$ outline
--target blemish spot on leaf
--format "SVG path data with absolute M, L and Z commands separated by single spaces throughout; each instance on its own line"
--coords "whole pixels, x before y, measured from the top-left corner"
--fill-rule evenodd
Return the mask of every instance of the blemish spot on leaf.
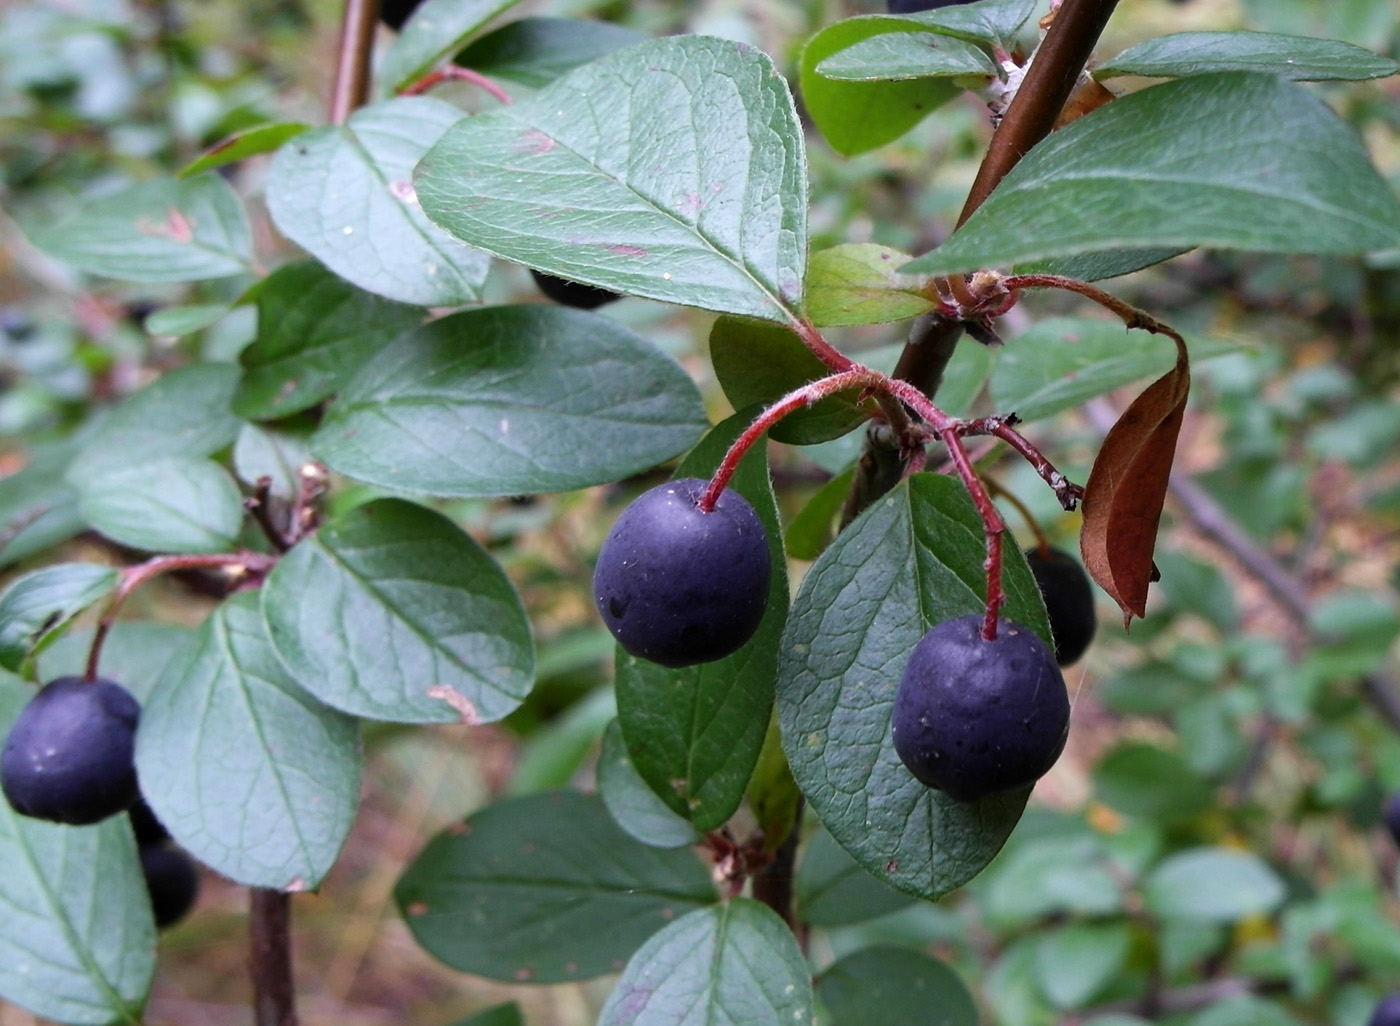
M 394 181 L 389 184 L 389 191 L 397 198 L 406 203 L 417 204 L 417 194 L 410 180 L 403 179 Z
M 886 863 L 886 872 L 892 874 L 898 871 L 898 864 L 897 860 L 891 859 Z
M 429 912 L 429 907 L 426 902 L 420 901 L 411 902 L 407 907 L 408 915 L 417 917 L 425 915 Z
M 521 982 L 529 981 L 534 975 L 533 970 L 527 967 L 522 967 L 514 972 L 514 979 Z
M 290 893 L 300 893 L 305 892 L 307 888 L 305 878 L 298 876 L 289 881 L 283 888 L 284 891 Z
M 674 918 L 675 912 L 672 907 L 667 906 L 662 908 L 660 911 L 661 918 L 668 921 Z
M 527 842 L 522 848 L 522 854 L 527 856 L 532 854 L 538 850 L 538 846 L 532 842 Z
M 438 684 L 429 688 L 426 693 L 431 698 L 440 699 L 444 701 L 460 714 L 462 724 L 473 726 L 480 724 L 481 720 L 475 704 L 465 695 L 448 685 Z
M 555 147 L 555 140 L 538 129 L 531 129 L 520 136 L 515 147 L 515 152 L 536 155 L 542 155 L 547 153 Z
M 619 256 L 626 256 L 640 258 L 644 258 L 650 256 L 649 251 L 644 248 L 630 245 L 620 244 L 616 244 L 607 246 L 608 251 Z

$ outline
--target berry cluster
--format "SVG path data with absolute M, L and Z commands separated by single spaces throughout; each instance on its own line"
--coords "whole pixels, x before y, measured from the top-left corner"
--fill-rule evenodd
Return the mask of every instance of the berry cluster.
M 63 677 L 48 683 L 20 712 L 0 752 L 0 787 L 14 811 L 33 818 L 75 826 L 91 825 L 128 810 L 157 927 L 164 928 L 180 920 L 193 906 L 199 883 L 193 860 L 169 844 L 169 835 L 139 795 L 134 757 L 135 736 L 141 710 L 135 698 L 122 686 L 110 680 Z
M 896 752 L 918 781 L 964 802 L 1028 786 L 1050 769 L 1062 751 L 1068 733 L 1069 701 L 1060 667 L 1080 658 L 1095 631 L 1093 597 L 1086 573 L 1070 555 L 1049 548 L 1030 550 L 1028 559 L 1045 600 L 1056 645 L 1054 652 L 1027 627 L 1001 618 L 991 639 L 984 636 L 985 617 L 974 615 L 941 623 L 928 632 L 913 650 L 893 704 L 892 731 Z M 627 653 L 673 668 L 717 660 L 738 650 L 752 637 L 762 620 L 770 582 L 770 552 L 763 526 L 751 504 L 727 487 L 711 498 L 712 485 L 689 477 L 646 491 L 622 513 L 601 548 L 594 577 L 595 601 L 605 623 Z

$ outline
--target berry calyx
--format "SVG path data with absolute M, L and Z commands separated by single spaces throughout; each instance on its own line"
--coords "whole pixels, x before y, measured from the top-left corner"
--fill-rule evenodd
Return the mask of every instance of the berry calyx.
M 1078 561 L 1068 553 L 1053 547 L 1044 550 L 1034 547 L 1025 551 L 1027 562 L 1033 574 L 1045 604 L 1054 644 L 1055 657 L 1061 667 L 1070 666 L 1082 657 L 1096 632 L 1097 619 L 1092 588 L 1088 575 Z
M 559 304 L 583 310 L 591 310 L 621 298 L 620 294 L 609 290 L 559 277 L 532 269 L 531 274 L 541 292 L 547 297 Z
M 142 847 L 139 854 L 157 928 L 164 929 L 183 919 L 193 907 L 199 890 L 198 872 L 192 860 L 183 851 L 163 846 Z
M 672 668 L 717 660 L 739 649 L 753 635 L 764 615 L 771 573 L 769 546 L 762 523 L 750 503 L 732 489 L 723 490 L 711 511 L 702 511 L 698 504 L 708 485 L 702 480 L 687 477 L 644 492 L 618 518 L 601 549 L 593 579 L 596 604 L 610 632 L 629 653 Z
M 90 825 L 129 808 L 138 797 L 134 752 L 135 735 L 140 713 L 139 705 L 128 691 L 112 681 L 64 677 L 47 684 L 20 712 L 0 752 L 0 786 L 14 811 L 35 818 L 73 825 Z
M 893 745 L 904 764 L 919 781 L 964 803 L 1029 786 L 1051 768 L 1063 749 L 1068 733 L 1069 701 L 1063 678 L 1048 646 L 1030 628 L 1001 617 L 994 641 L 981 638 L 983 615 L 977 614 L 943 622 L 926 633 L 912 652 L 895 697 L 892 718 Z

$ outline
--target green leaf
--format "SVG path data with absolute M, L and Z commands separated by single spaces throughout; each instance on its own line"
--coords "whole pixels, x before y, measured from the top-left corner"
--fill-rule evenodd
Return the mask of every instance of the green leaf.
M 758 759 L 745 790 L 745 801 L 762 836 L 763 846 L 771 852 L 779 849 L 799 823 L 804 799 L 793 778 L 781 746 L 781 736 L 775 718 L 770 719 Z
M 829 927 L 858 923 L 908 907 L 912 901 L 910 897 L 893 890 L 860 867 L 823 829 L 814 835 L 804 848 L 796 880 L 796 891 L 799 919 L 809 925 Z
M 663 849 L 640 844 L 615 825 L 598 798 L 565 791 L 510 799 L 485 808 L 434 838 L 404 873 L 395 890 L 395 899 L 416 941 L 442 962 L 462 971 L 505 981 L 543 983 L 583 979 L 617 970 L 647 937 L 672 919 L 716 900 L 707 870 L 688 848 Z
M 236 368 L 226 364 L 202 364 L 171 371 L 125 400 L 94 431 L 73 460 L 65 474 L 69 482 L 81 487 L 86 480 L 106 473 L 172 457 L 198 458 L 212 455 L 235 441 L 241 422 L 230 412 L 230 403 L 239 376 Z
M 1050 318 L 1040 321 L 1000 349 L 989 385 L 996 410 L 1015 413 L 1024 421 L 1038 420 L 1081 404 L 1090 399 L 1142 379 L 1159 377 L 1175 365 L 1175 349 L 1166 338 L 1141 331 L 1128 331 L 1119 322 L 1087 318 Z M 1192 339 L 1188 343 L 1193 362 L 1237 351 L 1237 347 L 1219 341 Z
M 834 535 L 835 519 L 842 510 L 856 472 L 851 468 L 827 482 L 790 521 L 784 539 L 788 554 L 792 559 L 815 560 L 830 543 Z
M 1056 914 L 1075 913 L 1090 916 L 1115 914 L 1123 909 L 1123 898 L 1118 880 L 1121 870 L 1110 862 L 1102 846 L 1092 837 L 1039 838 L 1020 846 L 998 862 L 982 902 L 987 919 L 999 930 L 1009 930 L 1026 925 L 1043 916 Z
M 1189 251 L 1191 247 L 1170 246 L 1127 249 L 1120 249 L 1083 253 L 1077 255 L 1018 263 L 1014 270 L 1016 274 L 1031 273 L 1055 274 L 1091 282 L 1122 276 L 1162 262 Z
M 1158 865 L 1144 884 L 1144 900 L 1149 911 L 1164 918 L 1226 923 L 1274 910 L 1285 898 L 1285 886 L 1269 865 L 1253 853 L 1223 848 L 1198 848 L 1169 856 Z
M 358 109 L 343 125 L 322 127 L 302 134 L 282 147 L 272 164 L 267 185 L 268 209 L 278 229 L 340 276 L 371 293 L 403 302 L 427 306 L 455 306 L 479 301 L 490 260 L 485 253 L 463 246 L 429 221 L 416 201 L 410 177 L 415 164 L 435 141 L 464 115 L 458 107 L 428 97 L 405 97 Z
M 806 258 L 806 165 L 802 133 L 787 85 L 767 57 L 753 47 L 705 36 L 678 36 L 646 42 L 575 69 L 526 101 L 460 121 L 425 157 L 414 176 L 418 197 L 429 217 L 460 239 L 496 255 L 566 278 L 628 294 L 711 310 L 778 320 L 791 319 L 800 305 Z
M 794 1026 L 811 1026 L 814 1022 L 810 975 L 805 959 L 787 925 L 767 907 L 749 899 L 736 898 L 723 905 L 690 913 L 654 936 L 632 957 L 599 1016 L 598 1026 L 687 1026 L 692 1023 L 739 1024 L 777 1023 Z
M 843 81 L 887 81 L 979 75 L 997 76 L 998 67 L 980 47 L 952 36 L 926 32 L 887 32 L 858 43 L 823 60 L 816 67 L 817 75 Z
M 143 796 L 175 839 L 199 860 L 241 884 L 297 891 L 315 888 L 334 862 L 352 824 L 359 799 L 360 765 L 357 721 L 321 704 L 289 677 L 269 643 L 254 592 L 244 592 L 224 602 L 166 666 L 145 704 L 137 736 L 136 759 Z
M 862 325 L 908 319 L 933 308 L 936 304 L 915 280 L 900 277 L 898 268 L 913 258 L 897 250 L 877 244 L 848 244 L 817 251 L 811 255 L 807 275 L 806 312 L 816 326 Z M 905 37 L 886 35 L 876 39 Z
M 195 304 L 168 308 L 156 311 L 146 318 L 143 326 L 148 334 L 154 337 L 168 336 L 177 338 L 191 335 L 215 324 L 231 311 L 229 304 Z
M 263 281 L 257 295 L 258 337 L 239 355 L 244 374 L 232 404 L 238 415 L 253 419 L 275 419 L 308 408 L 343 387 L 372 355 L 423 321 L 422 309 L 385 300 L 354 287 L 313 260 L 283 266 Z
M 459 527 L 438 513 L 402 500 L 386 499 L 367 503 L 333 519 L 283 557 L 263 587 L 263 610 L 275 648 L 297 681 L 327 704 L 358 716 L 397 722 L 494 722 L 518 707 L 533 683 L 534 659 L 530 630 L 520 598 L 499 566 Z
M 0 493 L 0 569 L 39 553 L 76 535 L 86 527 L 77 511 L 77 493 L 66 481 L 65 475 L 71 459 L 82 443 L 81 436 L 67 438 L 58 443 L 21 450 L 26 461 L 23 468 L 4 477 Z
M 1128 955 L 1132 939 L 1131 928 L 1125 923 L 1076 923 L 1062 926 L 1042 934 L 1039 939 L 1036 954 L 1036 974 L 1041 991 L 1058 1009 L 1080 1009 L 1097 995 L 1121 970 Z
M 1262 71 L 1296 81 L 1361 80 L 1385 77 L 1400 73 L 1400 64 L 1355 45 L 1337 40 L 1259 32 L 1229 31 L 1225 32 L 1185 32 L 1158 37 L 1139 44 L 1094 68 L 1094 74 L 1099 80 L 1121 75 L 1169 78 L 1232 71 Z
M 598 688 L 530 734 L 517 748 L 512 773 L 504 794 L 512 796 L 566 787 L 597 747 L 604 732 L 615 719 L 616 711 L 615 697 L 610 688 Z
M 1034 0 L 984 0 L 980 3 L 958 4 L 905 16 L 906 20 L 926 29 L 1009 50 L 1014 36 L 1038 6 Z
M 599 792 L 610 813 L 619 826 L 634 838 L 650 846 L 671 848 L 697 843 L 699 836 L 689 821 L 667 807 L 637 772 L 627 751 L 619 723 L 614 719 L 605 732 L 597 769 Z
M 575 68 L 613 52 L 645 41 L 649 37 L 632 29 L 607 22 L 559 18 L 531 17 L 512 22 L 480 38 L 455 56 L 454 62 L 482 73 L 540 89 Z
M 252 248 L 250 227 L 241 200 L 219 175 L 207 174 L 185 180 L 161 179 L 138 184 L 109 195 L 84 202 L 59 223 L 35 227 L 29 231 L 31 241 L 52 256 L 93 274 L 133 282 L 188 282 L 251 273 Z
M 274 429 L 253 424 L 245 424 L 240 431 L 233 450 L 233 465 L 238 478 L 252 488 L 264 477 L 268 480 L 271 497 L 289 501 L 298 494 L 303 480 L 302 469 L 313 460 L 309 443 L 314 424 L 311 417 L 283 422 Z
M 968 987 L 950 966 L 921 952 L 903 948 L 882 945 L 865 948 L 843 958 L 822 973 L 816 990 L 830 1013 L 832 1026 L 978 1026 L 977 1009 Z
M 121 816 L 90 827 L 75 828 L 22 817 L 0 801 L 0 896 L 0 997 L 45 1018 L 68 1024 L 136 1026 L 155 971 L 155 929 L 131 831 Z M 33 692 L 15 677 L 0 672 L 0 733 L 5 733 Z
M 919 784 L 896 756 L 890 734 L 890 713 L 900 676 L 915 644 L 935 623 L 983 611 L 985 595 L 985 545 L 981 521 L 959 481 L 938 475 L 919 473 L 869 508 L 822 554 L 804 578 L 783 638 L 778 684 L 778 706 L 785 747 L 795 778 L 830 833 L 869 872 L 906 892 L 934 899 L 969 880 L 996 854 L 1020 816 L 1030 789 L 966 804 Z M 1003 581 L 1009 599 L 1002 614 L 1050 637 L 1039 593 L 1018 549 L 1006 546 Z
M 703 832 L 721 827 L 737 809 L 758 759 L 771 714 L 778 643 L 787 609 L 788 589 L 785 560 L 775 541 L 782 531 L 768 472 L 765 446 L 761 441 L 746 453 L 729 485 L 755 508 L 769 540 L 772 568 L 766 611 L 753 637 L 741 649 L 722 659 L 674 670 L 617 650 L 616 674 L 619 720 L 635 769 L 668 806 Z M 677 468 L 675 478 L 708 477 L 752 417 L 740 412 L 715 427 Z
M 720 317 L 712 327 L 709 342 L 712 363 L 725 396 L 735 409 L 770 404 L 794 389 L 828 375 L 831 371 L 805 346 L 794 332 L 781 325 L 735 317 Z M 855 402 L 859 392 L 850 389 L 788 414 L 769 431 L 769 438 L 786 444 L 809 445 L 842 436 L 864 422 L 868 415 Z
M 1143 742 L 1123 742 L 1107 753 L 1093 770 L 1096 792 L 1105 803 L 1126 814 L 1168 822 L 1189 820 L 1214 806 L 1214 791 L 1208 782 L 1196 775 L 1178 754 Z
M 121 577 L 113 568 L 87 563 L 65 563 L 39 569 L 13 580 L 0 594 L 0 667 L 17 672 L 29 656 L 48 646 L 79 613 L 111 592 Z
M 1273 252 L 1352 253 L 1400 246 L 1400 202 L 1375 170 L 1357 134 L 1305 88 L 1273 76 L 1234 72 L 1181 79 L 1125 96 L 1080 119 L 1037 145 L 945 245 L 903 267 L 904 273 L 943 274 L 1036 259 L 1123 248 L 1207 246 Z
M 366 365 L 330 407 L 312 446 L 316 454 L 334 469 L 356 479 L 400 490 L 452 496 L 495 496 L 567 490 L 617 480 L 671 458 L 695 442 L 707 420 L 696 387 L 677 362 L 608 317 L 536 303 L 471 311 L 439 319 L 397 340 Z
M 457 1022 L 452 1026 L 525 1026 L 525 1021 L 519 1005 L 513 1001 L 497 1005 Z
M 850 18 L 831 25 L 814 35 L 805 45 L 800 58 L 799 89 L 806 109 L 826 140 L 839 153 L 848 157 L 863 153 L 897 139 L 935 109 L 962 93 L 960 88 L 944 79 L 933 78 L 891 82 L 843 82 L 820 75 L 816 68 L 829 57 L 870 38 L 887 33 L 918 33 L 926 27 L 906 19 L 884 16 Z
M 178 172 L 179 178 L 183 179 L 235 163 L 248 158 L 277 150 L 284 143 L 307 130 L 311 126 L 300 122 L 274 122 L 259 125 L 234 133 L 206 150 Z
M 387 93 L 397 92 L 422 77 L 491 20 L 514 5 L 517 0 L 427 0 L 416 7 L 384 59 L 378 74 L 380 89 Z
M 146 551 L 176 553 L 220 552 L 232 548 L 244 516 L 242 496 L 228 472 L 212 460 L 174 457 L 117 469 L 81 480 L 79 484 L 79 510 L 87 523 L 102 534 L 122 544 Z

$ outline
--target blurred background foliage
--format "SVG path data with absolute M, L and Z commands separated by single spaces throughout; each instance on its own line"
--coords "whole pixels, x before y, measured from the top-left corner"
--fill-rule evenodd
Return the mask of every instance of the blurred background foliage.
M 1380 821 L 1384 799 L 1400 789 L 1400 529 L 1400 253 L 1365 261 L 1196 252 L 1111 283 L 1115 292 L 1188 333 L 1232 342 L 1231 353 L 1200 363 L 1158 554 L 1162 577 L 1144 621 L 1125 634 L 1105 598 L 1098 642 L 1068 676 L 1075 709 L 1069 748 L 1001 855 L 978 880 L 936 906 L 901 898 L 865 876 L 819 833 L 808 846 L 797 882 L 816 969 L 871 942 L 925 948 L 950 961 L 974 989 L 984 1023 L 1123 1025 L 1148 1019 L 1191 1026 L 1300 1023 L 1363 1026 L 1379 996 L 1400 986 L 1396 848 Z M 51 0 L 0 6 L 0 574 L 13 575 L 61 541 L 63 558 L 118 561 L 124 554 L 82 528 L 59 483 L 65 454 L 102 411 L 164 370 L 192 360 L 232 360 L 254 332 L 251 307 L 235 305 L 248 279 L 150 287 L 85 277 L 38 252 L 21 228 L 54 218 L 76 202 L 176 169 L 230 133 L 267 121 L 323 121 L 340 19 L 336 0 Z M 509 998 L 520 1001 L 529 1024 L 591 1024 L 610 983 L 517 988 L 460 976 L 437 965 L 410 940 L 389 899 L 397 874 L 434 832 L 500 796 L 591 782 L 602 731 L 612 717 L 611 641 L 593 616 L 587 578 L 603 532 L 624 501 L 652 482 L 636 479 L 608 489 L 528 500 L 455 502 L 444 507 L 497 555 L 525 597 L 540 647 L 540 685 L 520 712 L 490 729 L 368 727 L 365 802 L 343 857 L 319 894 L 298 899 L 295 942 L 304 1023 L 446 1023 Z M 948 234 L 989 135 L 984 112 L 970 95 L 939 111 L 897 142 L 850 160 L 810 137 L 813 246 L 870 241 L 922 253 Z M 1400 12 L 1392 0 L 1144 0 L 1122 4 L 1099 51 L 1103 57 L 1164 31 L 1240 27 L 1339 38 L 1400 57 Z M 242 891 L 209 875 L 197 913 L 162 938 L 161 969 L 146 1021 L 194 1026 L 247 1022 Z M 700 31 L 754 42 L 791 69 L 802 39 L 839 17 L 875 11 L 869 0 L 524 1 L 509 13 L 611 20 L 651 34 Z M 728 412 L 705 353 L 709 316 L 628 298 L 606 311 L 676 354 L 705 388 L 714 420 Z M 1400 184 L 1400 80 L 1315 86 L 1365 137 L 1383 173 Z M 1035 424 L 1031 435 L 1081 482 L 1099 438 L 1132 393 L 1125 390 Z M 843 457 L 774 446 L 774 475 L 786 517 L 799 511 Z M 1072 550 L 1078 525 L 1020 464 L 985 469 L 1025 502 L 1057 543 Z M 196 576 L 142 591 L 132 614 L 188 628 L 210 608 Z M 223 169 L 254 210 L 258 251 L 269 268 L 292 256 L 259 207 L 266 156 Z M 1005 320 L 1008 353 L 1027 326 L 1048 316 L 1084 312 L 1072 298 L 1034 297 Z M 487 285 L 488 303 L 539 299 L 523 269 L 497 264 Z M 851 351 L 903 342 L 900 324 L 835 332 Z M 152 675 L 159 645 L 128 652 L 130 673 Z M 41 489 L 53 497 L 37 521 L 13 517 Z M 364 500 L 366 488 L 344 485 L 331 498 L 338 507 Z M 34 1021 L 19 1009 L 0 1007 L 2 1026 Z M 839 980 L 821 980 L 827 1008 L 839 1005 Z M 484 101 L 465 87 L 449 95 L 468 108 Z

